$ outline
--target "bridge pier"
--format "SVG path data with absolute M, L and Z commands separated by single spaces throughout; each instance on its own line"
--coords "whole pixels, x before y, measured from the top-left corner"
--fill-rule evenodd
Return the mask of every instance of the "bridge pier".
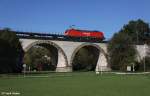
M 95 71 L 109 71 L 112 70 L 108 67 L 108 63 L 106 58 L 104 54 L 100 53 L 97 64 Z
M 70 66 L 68 66 L 68 62 L 67 61 L 62 53 L 62 52 L 59 48 L 58 51 L 58 61 L 56 69 L 56 72 L 72 72 L 72 67 Z

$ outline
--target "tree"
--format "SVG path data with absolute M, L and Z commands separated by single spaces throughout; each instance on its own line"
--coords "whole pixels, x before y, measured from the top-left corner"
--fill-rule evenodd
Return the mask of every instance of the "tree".
M 112 69 L 125 70 L 126 66 L 136 62 L 135 60 L 136 56 L 136 52 L 137 53 L 134 45 L 139 44 L 144 44 L 146 42 L 147 38 L 150 38 L 150 31 L 149 24 L 144 22 L 143 20 L 139 19 L 135 21 L 133 20 L 129 21 L 129 23 L 123 26 L 123 27 L 118 33 L 114 34 L 114 35 L 110 41 L 108 45 L 108 52 L 110 57 L 110 61 L 109 59 Z
M 95 70 L 98 59 L 99 54 L 99 50 L 97 48 L 90 46 L 86 46 L 82 48 L 81 48 L 75 55 L 73 62 L 73 70 L 77 70 L 80 71 L 78 70 L 83 71 L 91 71 Z
M 128 34 L 131 38 L 133 43 L 137 44 L 141 44 L 139 43 L 144 44 L 145 43 L 145 39 L 148 38 L 150 38 L 150 31 L 149 24 L 140 19 L 139 19 L 135 21 L 133 20 L 129 21 L 129 22 L 126 26 L 125 24 L 121 30 L 122 31 Z
M 9 29 L 7 28 L 3 30 L 0 30 L 0 63 L 1 61 L 0 66 L 1 66 L 0 69 L 0 73 L 8 73 L 21 72 L 22 70 L 22 64 L 23 50 L 21 46 L 21 42 L 20 44 L 19 40 L 14 32 L 13 32 Z
M 43 47 L 39 46 L 34 46 L 26 52 L 24 58 L 24 60 L 23 60 L 26 65 L 27 63 L 27 67 L 31 66 L 30 67 L 31 70 L 35 70 L 36 69 L 38 71 L 45 71 L 49 70 L 54 71 L 56 67 L 57 63 L 57 58 L 58 60 L 57 56 L 53 56 L 58 53 L 54 51 L 55 54 L 54 54 L 47 49 Z
M 149 24 L 140 19 L 139 19 L 135 21 L 133 20 L 129 21 L 129 23 L 123 26 L 123 27 L 118 33 L 114 34 L 114 35 L 110 41 L 108 45 L 108 51 L 110 58 L 110 62 L 112 69 L 117 69 L 121 70 L 124 69 L 125 71 L 125 67 L 130 64 L 135 63 L 137 67 L 139 64 L 136 60 L 135 62 L 136 53 L 136 49 L 135 51 L 134 45 L 141 44 L 146 44 L 144 43 L 150 44 L 150 31 Z M 139 69 L 141 69 L 140 67 Z
M 134 45 L 132 45 L 132 40 L 130 36 L 124 32 L 122 31 L 118 32 L 120 33 L 116 33 L 110 41 L 108 45 L 108 51 L 110 58 L 109 63 L 110 61 L 111 68 L 115 70 L 126 70 L 126 68 L 129 64 L 130 65 L 135 62 L 136 52 Z

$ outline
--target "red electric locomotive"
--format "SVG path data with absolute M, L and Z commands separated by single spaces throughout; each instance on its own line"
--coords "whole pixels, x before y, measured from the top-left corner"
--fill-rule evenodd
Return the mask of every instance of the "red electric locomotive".
M 97 31 L 81 30 L 75 29 L 69 29 L 65 31 L 65 35 L 67 36 L 74 37 L 87 37 L 96 38 L 102 40 L 104 39 L 104 35 L 103 32 Z

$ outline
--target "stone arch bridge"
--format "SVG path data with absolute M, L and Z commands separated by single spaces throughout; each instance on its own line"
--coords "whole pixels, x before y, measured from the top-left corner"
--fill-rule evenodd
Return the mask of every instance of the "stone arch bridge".
M 97 43 L 81 42 L 66 41 L 50 40 L 32 39 L 20 38 L 20 40 L 22 44 L 23 50 L 26 52 L 32 47 L 36 45 L 38 45 L 44 47 L 48 49 L 52 46 L 56 48 L 58 51 L 58 59 L 57 63 L 56 72 L 71 72 L 72 70 L 72 66 L 73 60 L 75 56 L 75 55 L 81 48 L 86 47 L 91 47 L 95 48 L 99 50 L 99 56 L 94 58 L 98 58 L 96 66 L 95 71 L 108 71 L 110 70 L 108 62 L 107 51 L 107 43 Z
M 32 47 L 36 45 L 41 46 L 49 50 L 50 51 L 52 51 L 52 55 L 56 53 L 57 53 L 56 71 L 59 72 L 71 72 L 73 68 L 73 61 L 78 51 L 82 48 L 86 48 L 90 50 L 92 49 L 91 53 L 92 52 L 95 53 L 95 57 L 93 58 L 97 58 L 96 64 L 95 67 L 95 71 L 109 71 L 110 69 L 109 62 L 108 64 L 107 46 L 107 42 L 102 42 L 95 39 L 94 39 L 95 41 L 93 42 L 89 42 L 91 40 L 92 41 L 94 40 L 91 38 L 88 38 L 89 41 L 85 38 L 75 38 L 79 41 L 74 42 L 74 39 L 63 35 L 50 34 L 36 33 L 17 32 L 15 32 L 19 38 L 19 41 L 20 39 L 24 51 L 26 52 Z M 136 45 L 137 53 L 137 60 L 139 61 L 143 59 L 146 55 L 150 55 L 150 46 L 149 46 L 145 44 L 143 45 Z M 98 50 L 97 52 L 94 50 Z

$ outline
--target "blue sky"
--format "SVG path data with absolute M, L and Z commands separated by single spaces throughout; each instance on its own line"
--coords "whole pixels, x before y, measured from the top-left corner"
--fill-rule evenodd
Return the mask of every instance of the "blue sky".
M 119 31 L 123 25 L 128 23 L 129 20 L 135 20 L 139 18 L 140 18 L 149 23 L 150 23 L 150 0 L 0 0 L 0 28 L 9 27 L 13 29 L 11 30 L 27 31 L 38 32 L 51 32 L 51 33 L 55 32 L 60 33 L 62 34 L 65 30 L 69 28 L 70 25 L 75 25 L 75 28 L 81 29 L 92 30 L 96 30 L 103 31 L 105 35 L 106 38 L 111 38 L 114 33 Z

